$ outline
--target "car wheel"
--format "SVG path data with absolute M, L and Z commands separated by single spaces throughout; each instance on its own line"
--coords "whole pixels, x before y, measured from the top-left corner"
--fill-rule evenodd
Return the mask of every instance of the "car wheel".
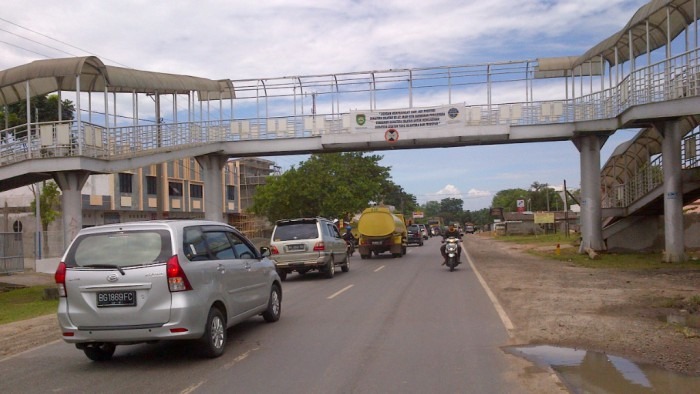
M 107 361 L 111 359 L 116 349 L 116 345 L 109 343 L 100 343 L 96 344 L 90 344 L 83 348 L 84 353 L 90 360 L 99 362 L 103 361 Z
M 205 332 L 201 339 L 203 353 L 205 357 L 213 358 L 218 357 L 223 354 L 226 342 L 227 336 L 225 320 L 221 311 L 217 308 L 211 308 L 207 320 L 205 328 Z
M 345 273 L 348 272 L 349 272 L 349 262 L 347 259 L 346 262 L 342 265 L 341 266 L 341 271 Z
M 261 314 L 266 322 L 275 322 L 279 320 L 281 313 L 281 291 L 277 285 L 273 285 L 271 289 L 267 310 Z
M 326 268 L 325 273 L 325 277 L 329 279 L 333 278 L 335 273 L 335 265 L 333 257 L 331 255 L 331 258 Z

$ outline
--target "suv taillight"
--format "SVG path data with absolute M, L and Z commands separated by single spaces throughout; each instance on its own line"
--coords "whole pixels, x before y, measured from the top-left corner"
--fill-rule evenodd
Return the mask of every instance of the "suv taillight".
M 325 249 L 325 247 L 324 242 L 320 241 L 316 243 L 313 248 L 313 251 L 324 251 Z
M 270 250 L 272 255 L 276 255 L 280 253 L 279 252 L 276 246 L 274 246 L 274 245 L 270 247 Z
M 180 265 L 176 254 L 168 260 L 166 269 L 167 273 L 167 277 L 169 289 L 171 292 L 175 292 L 193 290 L 185 274 Z
M 60 262 L 58 266 L 54 276 L 56 284 L 58 289 L 58 293 L 60 297 L 66 297 L 66 289 L 65 285 L 66 273 L 66 265 L 64 262 Z

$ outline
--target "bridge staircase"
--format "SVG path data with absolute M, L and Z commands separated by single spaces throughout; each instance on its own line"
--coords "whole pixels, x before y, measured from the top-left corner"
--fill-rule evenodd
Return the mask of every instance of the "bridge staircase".
M 601 171 L 602 189 L 603 239 L 607 239 L 638 223 L 648 216 L 662 216 L 664 212 L 664 188 L 663 157 L 661 153 L 662 137 L 656 128 L 648 127 L 643 129 L 631 140 L 619 146 L 613 153 Z M 695 117 L 687 117 L 682 122 L 684 137 L 682 141 L 682 171 L 681 175 L 683 204 L 686 205 L 700 199 L 700 156 L 697 151 L 700 140 L 699 118 Z

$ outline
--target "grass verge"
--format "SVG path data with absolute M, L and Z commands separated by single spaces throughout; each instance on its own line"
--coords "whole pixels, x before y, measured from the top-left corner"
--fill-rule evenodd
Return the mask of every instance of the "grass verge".
M 696 251 L 689 251 L 687 261 L 682 263 L 664 263 L 662 253 L 614 253 L 600 252 L 597 259 L 592 259 L 586 254 L 580 254 L 578 250 L 578 237 L 566 237 L 560 234 L 548 234 L 546 235 L 519 235 L 499 236 L 494 239 L 501 241 L 524 245 L 527 252 L 538 256 L 575 264 L 581 267 L 637 270 L 684 269 L 700 269 L 700 253 Z
M 44 300 L 44 289 L 53 286 L 32 286 L 8 291 L 0 292 L 0 324 L 4 324 L 36 317 L 57 312 L 58 300 Z

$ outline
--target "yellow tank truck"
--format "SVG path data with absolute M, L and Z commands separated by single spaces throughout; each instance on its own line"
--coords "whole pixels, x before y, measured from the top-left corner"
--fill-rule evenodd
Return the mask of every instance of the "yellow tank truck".
M 406 254 L 407 242 L 407 231 L 403 215 L 393 213 L 389 207 L 371 207 L 364 210 L 358 221 L 359 245 L 359 251 L 362 259 L 370 259 L 372 254 L 377 255 L 387 251 L 391 252 L 393 257 L 401 257 Z

